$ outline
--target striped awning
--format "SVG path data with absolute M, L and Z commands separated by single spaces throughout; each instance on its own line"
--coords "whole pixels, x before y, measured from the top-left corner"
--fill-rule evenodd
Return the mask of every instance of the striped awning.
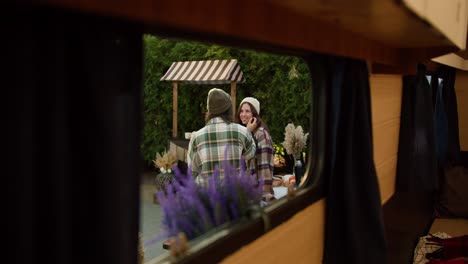
M 178 81 L 197 84 L 228 84 L 235 80 L 238 83 L 244 83 L 245 79 L 236 59 L 232 59 L 230 60 L 216 60 L 194 61 L 173 62 L 169 69 L 160 80 L 163 81 Z

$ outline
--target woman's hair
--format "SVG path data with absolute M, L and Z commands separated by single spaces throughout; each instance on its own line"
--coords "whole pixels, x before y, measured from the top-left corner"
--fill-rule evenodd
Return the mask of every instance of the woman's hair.
M 228 107 L 230 108 L 226 111 L 222 113 L 218 114 L 213 114 L 209 112 L 209 111 L 205 113 L 205 121 L 206 123 L 211 119 L 215 117 L 219 117 L 223 119 L 223 122 L 224 120 L 228 124 L 233 122 L 232 107 Z
M 241 109 L 244 104 L 248 104 L 250 107 L 252 114 L 252 116 L 256 118 L 257 120 L 257 129 L 261 127 L 262 127 L 269 132 L 267 125 L 264 123 L 262 119 L 259 115 L 255 108 L 252 104 L 248 102 L 245 102 L 241 105 L 240 105 L 237 111 L 237 113 L 235 117 L 235 122 L 244 126 L 245 126 L 240 119 L 240 113 Z

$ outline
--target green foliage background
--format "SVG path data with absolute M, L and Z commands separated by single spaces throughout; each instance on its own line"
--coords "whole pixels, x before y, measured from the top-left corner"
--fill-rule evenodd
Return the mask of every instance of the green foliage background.
M 144 160 L 149 167 L 157 152 L 165 150 L 168 145 L 168 139 L 172 137 L 172 82 L 159 81 L 173 62 L 179 61 L 223 59 L 237 59 L 246 80 L 244 84 L 237 84 L 237 106 L 246 95 L 255 97 L 261 102 L 261 116 L 268 126 L 275 144 L 281 144 L 284 140 L 284 128 L 290 122 L 303 127 L 306 132 L 310 125 L 309 115 L 311 107 L 311 82 L 309 70 L 304 60 L 298 57 L 271 54 L 254 51 L 188 41 L 180 41 L 162 38 L 150 35 L 144 35 L 144 92 L 143 97 L 144 119 L 141 150 Z M 204 126 L 204 114 L 206 110 L 206 99 L 208 91 L 214 87 L 222 88 L 230 94 L 230 85 L 199 85 L 180 83 L 178 101 L 178 137 L 183 137 L 184 131 L 195 131 Z

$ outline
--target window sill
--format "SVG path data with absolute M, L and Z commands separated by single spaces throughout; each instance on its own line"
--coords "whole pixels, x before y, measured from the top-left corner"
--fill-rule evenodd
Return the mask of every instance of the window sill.
M 320 184 L 319 186 L 304 187 L 298 190 L 294 197 L 284 197 L 264 209 L 264 215 L 258 210 L 250 219 L 244 218 L 235 222 L 229 223 L 213 230 L 189 242 L 189 249 L 187 254 L 177 258 L 170 256 L 170 249 L 166 255 L 159 256 L 144 263 L 146 264 L 169 263 L 198 263 L 202 260 L 203 263 L 218 263 L 228 256 L 247 244 L 252 242 L 289 219 L 294 215 L 323 197 L 323 189 Z

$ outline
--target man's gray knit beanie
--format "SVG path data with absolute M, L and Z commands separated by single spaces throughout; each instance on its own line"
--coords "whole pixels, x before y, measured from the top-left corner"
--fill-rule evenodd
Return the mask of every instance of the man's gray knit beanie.
M 225 112 L 232 106 L 231 97 L 230 95 L 223 90 L 218 88 L 214 88 L 209 91 L 207 101 L 207 110 L 212 114 L 220 114 Z

